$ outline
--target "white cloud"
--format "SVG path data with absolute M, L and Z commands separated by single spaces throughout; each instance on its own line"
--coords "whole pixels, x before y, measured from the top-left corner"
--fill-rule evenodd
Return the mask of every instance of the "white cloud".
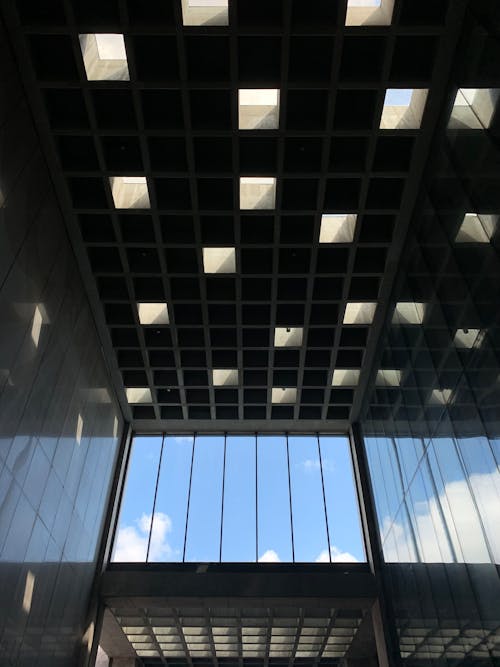
M 276 551 L 270 549 L 266 551 L 259 557 L 259 562 L 281 562 L 281 560 L 279 556 Z
M 135 520 L 135 526 L 124 526 L 119 529 L 113 558 L 114 562 L 144 562 L 146 558 L 148 541 L 152 517 L 143 513 L 140 518 Z M 156 561 L 166 560 L 171 558 L 173 551 L 167 540 L 167 536 L 172 530 L 172 521 L 166 513 L 156 512 L 154 518 L 149 553 L 149 561 Z
M 320 463 L 319 459 L 306 459 L 299 464 L 306 472 L 310 472 L 315 471 L 320 469 Z
M 316 459 L 307 459 L 297 464 L 297 466 L 303 468 L 306 473 L 311 472 L 320 471 L 320 462 L 319 458 Z M 334 462 L 328 459 L 323 459 L 322 464 L 323 472 L 333 472 L 335 469 Z
M 343 551 L 334 545 L 330 547 L 331 562 L 340 562 L 344 563 L 353 562 L 359 562 L 357 558 L 349 552 Z M 318 556 L 315 560 L 315 562 L 322 563 L 326 563 L 330 562 L 329 554 L 327 549 L 324 549 Z

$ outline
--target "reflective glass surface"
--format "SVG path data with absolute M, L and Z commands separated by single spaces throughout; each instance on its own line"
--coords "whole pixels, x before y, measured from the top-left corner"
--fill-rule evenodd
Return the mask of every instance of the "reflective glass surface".
M 500 269 L 499 234 L 500 195 L 498 81 L 498 4 L 469 2 L 441 121 L 442 131 L 436 135 L 397 274 L 390 307 L 397 310 L 397 303 L 422 304 L 420 320 L 391 316 L 394 311 L 390 309 L 377 361 L 377 369 L 399 369 L 399 386 L 376 386 L 366 398 L 363 428 L 385 564 L 382 575 L 391 602 L 401 655 L 405 665 L 467 664 L 495 665 L 498 661 L 500 614 L 499 542 L 500 510 L 500 400 L 499 365 L 500 353 L 499 302 Z

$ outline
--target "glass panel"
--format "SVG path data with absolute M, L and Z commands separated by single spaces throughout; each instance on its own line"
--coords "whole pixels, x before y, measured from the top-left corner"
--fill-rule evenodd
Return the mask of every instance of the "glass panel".
M 414 562 L 418 560 L 415 543 L 412 530 L 405 506 L 403 505 L 400 511 L 396 516 L 394 521 L 387 519 L 385 527 L 386 537 L 383 543 L 383 547 L 384 557 L 387 562 Z
M 479 520 L 475 503 L 471 495 L 471 490 L 465 472 L 458 455 L 454 440 L 450 438 L 435 438 L 433 441 L 432 450 L 436 458 L 442 482 L 439 491 L 439 496 L 433 500 L 438 505 L 446 500 L 450 509 L 450 514 L 446 522 L 450 529 L 456 530 L 459 546 L 456 550 L 456 557 L 460 561 L 480 563 L 485 562 L 490 562 L 490 558 L 485 541 L 482 527 Z
M 299 562 L 329 562 L 331 552 L 333 560 L 351 562 L 364 559 L 348 442 L 344 437 L 324 437 L 321 444 L 325 482 L 325 494 L 323 488 L 317 436 L 289 436 L 289 459 L 286 436 L 279 435 L 251 436 L 225 436 L 179 436 L 167 435 L 162 445 L 161 436 L 134 437 L 112 561 L 146 562 L 219 562 L 290 562 L 294 561 L 290 503 L 293 507 L 293 532 L 295 540 L 295 560 Z M 325 498 L 328 506 L 328 519 L 335 532 L 329 550 Z M 340 513 L 332 521 L 333 512 Z
M 182 561 L 183 553 L 189 483 L 193 443 L 193 436 L 166 436 L 164 444 L 153 525 L 149 557 L 149 562 Z
M 421 560 L 428 562 L 450 562 L 454 559 L 451 547 L 450 535 L 444 521 L 443 507 L 439 502 L 432 486 L 432 481 L 427 466 L 421 466 L 413 479 L 408 496 L 408 510 L 413 527 Z
M 318 444 L 316 436 L 306 437 L 289 437 L 289 450 L 292 502 L 295 560 L 300 562 L 329 561 L 325 511 L 323 495 Z
M 401 476 L 398 471 L 395 457 L 393 444 L 391 438 L 380 437 L 376 438 L 369 438 L 365 440 L 375 499 L 381 536 L 383 541 L 391 522 L 399 508 L 403 498 L 403 490 L 401 484 Z
M 259 562 L 292 562 L 292 554 L 288 470 L 286 448 L 286 439 L 281 436 L 258 436 L 258 548 Z
M 256 440 L 254 436 L 246 437 L 227 437 L 224 500 L 222 556 L 223 561 L 247 562 L 256 560 Z
M 156 484 L 162 441 L 162 436 L 148 437 L 138 437 L 133 438 L 132 446 L 117 532 L 111 561 L 118 562 L 145 562 L 146 558 Z
M 331 559 L 335 562 L 354 562 L 366 560 L 364 550 L 356 492 L 354 482 L 349 443 L 347 437 L 320 436 L 320 447 L 326 499 L 328 527 L 329 527 Z
M 457 445 L 467 470 L 468 481 L 476 503 L 495 563 L 500 561 L 500 532 L 498 528 L 500 520 L 500 470 L 494 458 L 493 451 L 487 438 L 483 437 L 458 438 Z
M 220 555 L 220 539 L 224 441 L 224 436 L 200 436 L 195 438 L 195 445 L 188 523 L 186 549 L 186 561 L 203 562 L 218 562 Z
M 411 481 L 416 471 L 423 454 L 423 444 L 421 440 L 417 438 L 394 438 L 395 446 L 398 454 L 405 486 L 412 482 Z

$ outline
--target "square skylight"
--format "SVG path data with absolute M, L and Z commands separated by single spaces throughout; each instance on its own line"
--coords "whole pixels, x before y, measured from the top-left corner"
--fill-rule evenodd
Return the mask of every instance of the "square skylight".
M 427 304 L 418 302 L 398 302 L 396 305 L 393 317 L 393 324 L 405 325 L 422 324 L 425 314 Z
M 92 33 L 90 34 L 79 34 L 79 40 L 85 69 L 88 80 L 129 80 L 129 74 L 127 58 L 123 34 Z
M 234 386 L 238 384 L 238 369 L 213 369 L 212 373 L 213 375 L 213 382 L 214 386 Z
M 278 129 L 279 125 L 279 89 L 239 89 L 239 129 Z
M 32 321 L 31 326 L 31 339 L 35 347 L 38 348 L 39 343 L 43 325 L 49 322 L 45 307 L 43 304 L 37 304 L 35 307 Z
M 291 404 L 296 402 L 297 388 L 290 388 L 272 387 L 272 404 Z
M 347 26 L 374 25 L 390 25 L 392 21 L 392 17 L 394 4 L 394 0 L 348 0 L 345 24 Z
M 319 243 L 349 243 L 353 242 L 357 216 L 356 214 L 323 214 L 321 220 Z
M 452 389 L 448 388 L 441 389 L 434 389 L 431 393 L 429 401 L 432 404 L 437 404 L 444 405 L 451 402 L 452 393 L 453 393 Z
M 150 202 L 147 182 L 145 177 L 141 176 L 116 176 L 109 179 L 115 208 L 120 209 L 146 209 L 150 208 Z
M 490 125 L 496 110 L 500 90 L 487 88 L 477 89 L 469 89 L 461 88 L 457 92 L 448 125 L 452 129 L 487 129 Z
M 454 338 L 454 343 L 456 347 L 466 349 L 471 349 L 479 346 L 483 337 L 480 337 L 481 330 L 474 328 L 463 328 L 456 331 Z
M 383 109 L 380 124 L 380 129 L 416 129 L 420 128 L 427 97 L 428 89 L 387 89 L 385 96 Z
M 236 273 L 235 258 L 235 247 L 205 247 L 203 250 L 203 257 L 204 273 Z
M 466 213 L 464 217 L 455 239 L 456 243 L 489 243 L 496 230 L 498 222 L 498 216 L 489 214 Z
M 131 404 L 137 404 L 152 403 L 152 398 L 151 391 L 149 387 L 129 387 L 125 389 L 127 401 Z
M 142 303 L 137 303 L 137 307 L 139 320 L 142 325 L 160 325 L 169 324 L 169 317 L 168 308 L 166 303 L 154 303 L 144 302 Z
M 275 209 L 276 187 L 276 178 L 272 177 L 240 177 L 240 209 L 244 210 L 263 209 Z
M 343 324 L 368 324 L 372 323 L 376 311 L 377 303 L 371 302 L 347 302 L 343 320 Z
M 277 327 L 275 330 L 274 343 L 275 347 L 299 347 L 302 345 L 303 337 L 303 328 L 285 327 Z
M 381 369 L 377 371 L 376 382 L 376 386 L 398 386 L 401 384 L 402 372 L 401 370 L 393 369 Z
M 332 386 L 357 386 L 359 382 L 360 370 L 358 369 L 342 369 L 338 368 L 334 370 L 332 380 Z
M 223 26 L 228 26 L 228 0 L 182 0 L 182 13 L 184 26 L 200 26 L 204 25 Z
M 78 444 L 81 444 L 84 423 L 81 414 L 78 414 L 76 430 L 76 440 Z

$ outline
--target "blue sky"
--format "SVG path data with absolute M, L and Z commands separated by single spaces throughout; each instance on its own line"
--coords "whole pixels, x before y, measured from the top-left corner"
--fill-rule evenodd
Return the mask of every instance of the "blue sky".
M 295 560 L 299 562 L 329 561 L 329 546 L 332 560 L 342 562 L 365 560 L 347 438 L 340 437 L 320 437 L 320 444 L 330 544 L 328 543 L 317 438 L 313 436 L 289 437 L 290 482 L 292 505 L 290 509 L 286 438 L 282 436 L 259 436 L 256 449 L 255 436 L 228 436 L 226 443 L 223 518 L 222 511 L 224 457 L 224 436 L 197 436 L 194 452 L 184 560 L 193 562 L 214 561 L 244 562 L 259 560 L 292 562 L 292 514 Z M 190 436 L 166 436 L 161 454 L 161 437 L 135 437 L 118 528 L 113 560 L 146 561 L 157 474 L 161 455 L 161 465 L 149 552 L 149 561 L 182 561 L 183 557 L 193 440 Z

